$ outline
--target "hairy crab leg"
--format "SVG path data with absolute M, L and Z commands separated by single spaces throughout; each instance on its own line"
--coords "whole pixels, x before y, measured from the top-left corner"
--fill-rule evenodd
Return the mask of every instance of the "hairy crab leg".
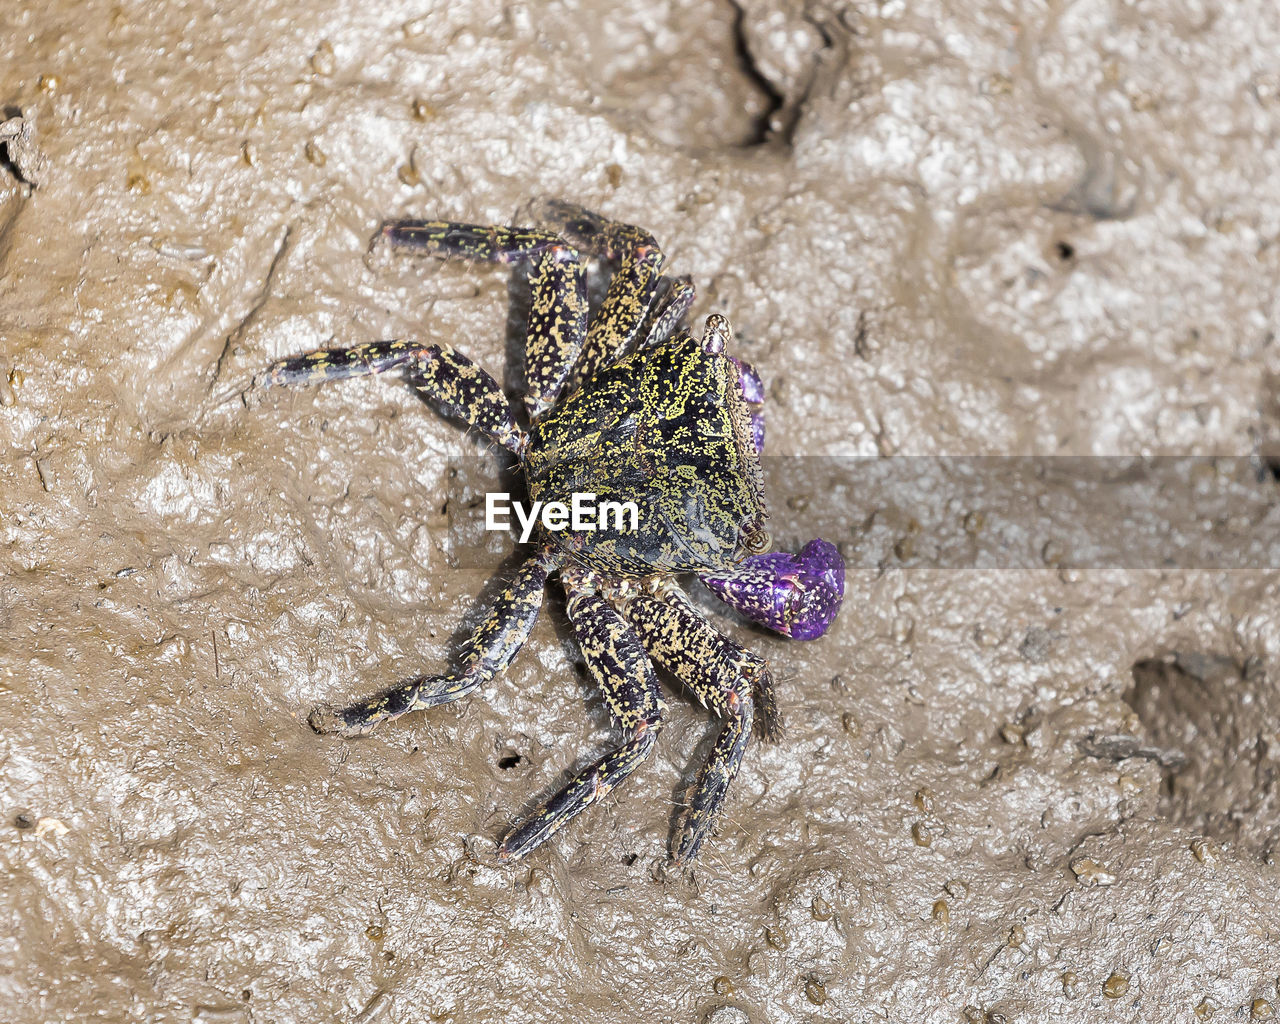
M 531 418 L 535 418 L 551 406 L 561 392 L 586 340 L 588 308 L 585 268 L 575 250 L 556 234 L 534 229 L 465 224 L 442 221 L 409 220 L 384 224 L 380 236 L 393 246 L 439 255 L 506 264 L 531 261 L 530 281 L 532 300 L 526 334 L 526 406 Z
M 341 709 L 325 705 L 316 706 L 307 720 L 315 732 L 355 736 L 366 734 L 383 723 L 412 712 L 433 707 L 462 698 L 506 668 L 526 641 L 539 614 L 548 573 L 557 567 L 557 556 L 541 554 L 526 561 L 493 605 L 485 619 L 461 649 L 459 669 L 440 675 L 414 677 Z
M 603 257 L 617 264 L 603 301 L 588 326 L 586 340 L 572 375 L 571 386 L 578 386 L 615 360 L 632 342 L 644 321 L 655 294 L 664 256 L 654 237 L 638 227 L 610 220 L 574 204 L 559 200 L 544 200 L 533 204 L 531 216 L 549 226 L 579 251 Z
M 780 737 L 781 727 L 768 666 L 762 658 L 742 648 L 718 632 L 697 611 L 676 584 L 668 579 L 655 583 L 650 592 L 630 595 L 621 600 L 621 611 L 636 632 L 651 658 L 674 676 L 706 706 L 726 721 L 699 777 L 682 827 L 674 858 L 676 862 L 692 861 L 716 825 L 729 785 L 738 772 L 751 733 L 758 703 L 761 732 L 770 740 Z
M 580 773 L 508 835 L 499 847 L 499 857 L 505 860 L 519 859 L 545 842 L 576 815 L 620 785 L 649 756 L 659 734 L 666 709 L 650 661 L 637 637 L 613 608 L 601 596 L 578 581 L 566 580 L 568 615 L 590 673 L 604 695 L 612 719 L 624 731 L 625 741 Z
M 266 386 L 307 386 L 326 381 L 398 371 L 419 394 L 440 404 L 448 414 L 463 420 L 495 442 L 518 454 L 527 446 L 527 436 L 516 422 L 512 408 L 495 380 L 467 357 L 444 344 L 428 344 L 407 340 L 390 340 L 348 348 L 319 350 L 277 361 L 260 376 L 259 382 Z

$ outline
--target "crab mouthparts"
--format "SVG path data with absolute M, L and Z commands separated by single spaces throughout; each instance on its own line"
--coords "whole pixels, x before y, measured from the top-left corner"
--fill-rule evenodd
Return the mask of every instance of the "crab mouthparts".
M 844 562 L 835 546 L 828 541 L 816 539 L 809 542 L 798 555 L 782 552 L 750 556 L 728 573 L 701 577 L 703 582 L 722 600 L 750 619 L 796 640 L 813 640 L 823 635 L 834 620 L 844 596 Z

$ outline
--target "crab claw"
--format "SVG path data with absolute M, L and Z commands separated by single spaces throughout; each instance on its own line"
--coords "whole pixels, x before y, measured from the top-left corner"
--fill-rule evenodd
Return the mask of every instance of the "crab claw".
M 833 621 L 844 597 L 844 563 L 835 546 L 828 541 L 816 539 L 809 542 L 797 556 L 782 551 L 745 558 L 731 572 L 701 577 L 704 582 L 721 599 L 747 617 L 793 639 L 810 640 L 823 636 Z

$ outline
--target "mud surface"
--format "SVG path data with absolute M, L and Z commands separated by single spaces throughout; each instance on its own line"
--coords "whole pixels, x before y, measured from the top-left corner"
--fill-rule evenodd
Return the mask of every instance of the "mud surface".
M 570 197 L 650 228 L 701 290 L 696 313 L 724 310 L 769 386 L 770 449 L 778 454 L 1248 454 L 1280 444 L 1277 282 L 1280 278 L 1280 16 L 1271 2 L 791 4 L 543 5 L 267 0 L 245 3 L 10 3 L 0 38 L 0 101 L 35 127 L 45 157 L 37 190 L 0 167 L 0 957 L 0 1016 L 10 1021 L 311 1021 L 1040 1021 L 1265 1019 L 1280 1002 L 1280 903 L 1277 898 L 1280 628 L 1277 573 L 1078 568 L 1045 538 L 1043 569 L 954 571 L 931 563 L 910 522 L 865 505 L 773 500 L 780 541 L 817 527 L 851 555 L 848 601 L 831 635 L 804 646 L 719 620 L 774 663 L 790 732 L 750 753 L 719 835 L 690 879 L 663 870 L 673 811 L 712 735 L 706 714 L 678 699 L 656 755 L 634 782 L 516 869 L 489 866 L 495 836 L 611 736 L 604 705 L 585 683 L 555 600 L 512 670 L 480 696 L 350 743 L 309 733 L 306 710 L 445 663 L 473 601 L 513 557 L 506 539 L 458 552 L 449 527 L 450 457 L 481 455 L 479 444 L 384 380 L 240 401 L 251 376 L 272 358 L 318 346 L 413 334 L 452 341 L 514 386 L 510 276 L 497 270 L 369 259 L 368 243 L 384 216 L 421 215 L 504 222 L 533 194 Z

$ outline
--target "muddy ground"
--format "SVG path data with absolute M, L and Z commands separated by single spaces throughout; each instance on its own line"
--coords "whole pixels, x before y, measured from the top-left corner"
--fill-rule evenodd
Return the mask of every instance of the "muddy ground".
M 425 1 L 89 2 L 7 5 L 0 36 L 0 102 L 34 126 L 47 166 L 13 150 L 0 178 L 0 913 L 0 1015 L 15 1022 L 608 1021 L 1143 1021 L 1264 1019 L 1280 1012 L 1280 795 L 1280 574 L 1131 564 L 1080 568 L 1053 536 L 1031 537 L 1041 568 L 960 568 L 937 561 L 910 516 L 820 479 L 773 499 L 779 541 L 827 535 L 850 557 L 849 598 L 831 634 L 807 646 L 717 619 L 773 662 L 790 731 L 779 745 L 752 748 L 718 836 L 690 878 L 663 868 L 674 813 L 713 731 L 706 713 L 677 698 L 657 753 L 638 778 L 517 868 L 492 866 L 494 838 L 613 735 L 553 600 L 514 668 L 479 696 L 353 742 L 314 736 L 304 722 L 313 703 L 357 695 L 445 662 L 477 595 L 513 563 L 509 539 L 459 541 L 457 465 L 498 467 L 477 442 L 385 380 L 242 400 L 253 374 L 274 358 L 313 347 L 405 335 L 452 341 L 517 388 L 520 371 L 507 314 L 521 287 L 504 271 L 369 257 L 369 240 L 388 215 L 507 221 L 531 195 L 566 196 L 649 227 L 701 289 L 696 314 L 724 310 L 769 386 L 770 451 L 784 455 L 1251 454 L 1279 445 L 1280 15 L 1271 2 L 871 3 L 436 4 Z M 980 530 L 981 509 L 954 510 Z M 1274 502 L 1273 472 L 1255 483 Z

